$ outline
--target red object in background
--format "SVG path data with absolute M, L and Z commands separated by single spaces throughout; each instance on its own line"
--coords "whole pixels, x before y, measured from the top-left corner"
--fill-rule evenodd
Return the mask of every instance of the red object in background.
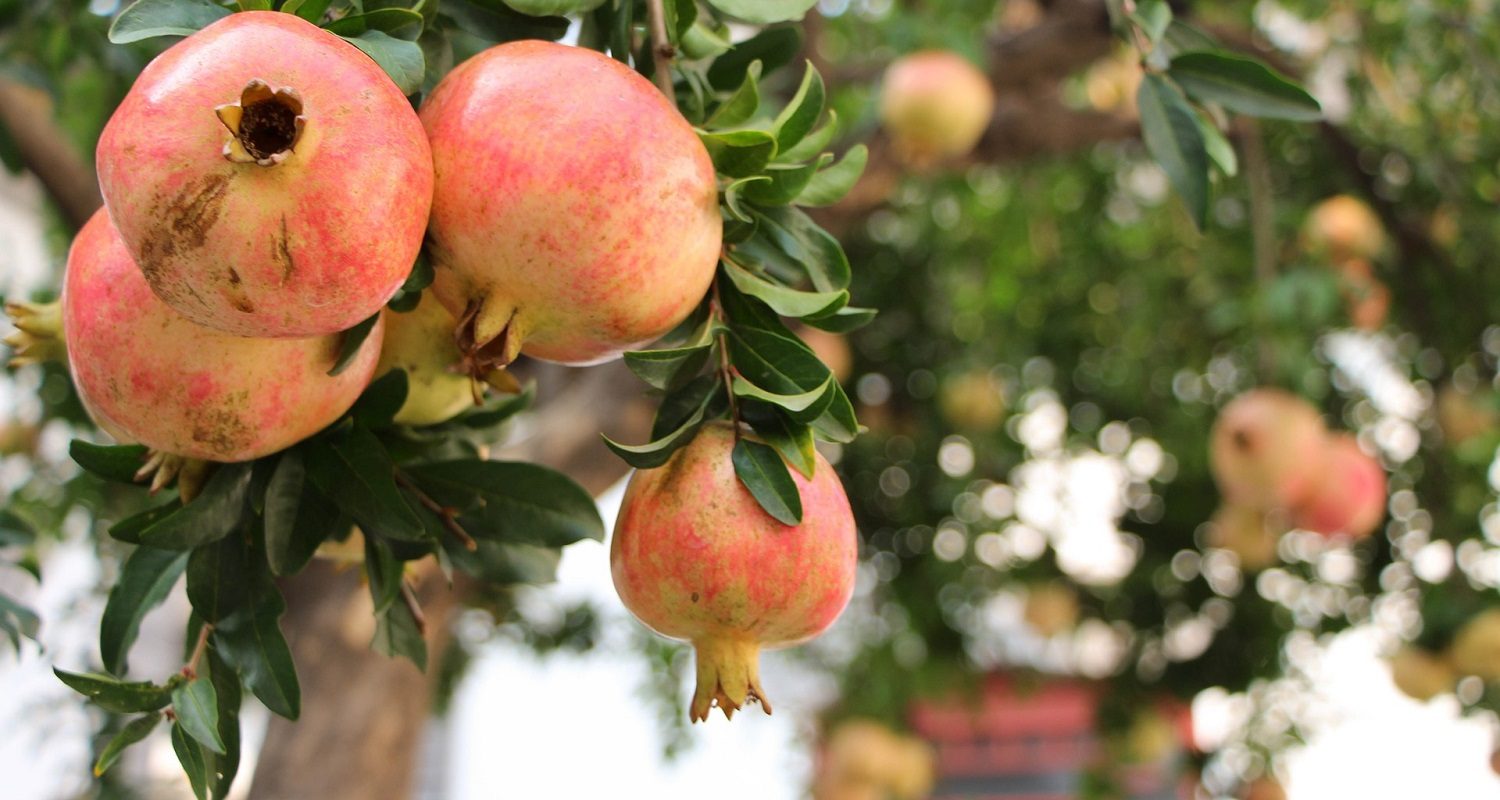
M 942 702 L 920 702 L 911 707 L 911 727 L 936 748 L 938 781 L 932 800 L 1070 800 L 1077 797 L 1083 774 L 1098 763 L 1103 749 L 1096 731 L 1097 706 L 1104 687 L 1081 680 L 1040 679 L 1032 686 L 1007 675 L 991 675 L 977 694 Z M 1176 764 L 1185 746 L 1161 762 L 1117 766 L 1115 774 L 1130 797 L 1139 800 L 1171 800 L 1177 796 Z M 1192 741 L 1191 719 L 1186 706 L 1171 703 L 1158 709 L 1177 727 L 1178 738 L 1184 745 Z

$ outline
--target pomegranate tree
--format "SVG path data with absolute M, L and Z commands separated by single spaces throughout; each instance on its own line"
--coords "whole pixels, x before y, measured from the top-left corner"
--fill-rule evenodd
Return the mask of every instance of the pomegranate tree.
M 245 336 L 286 337 L 323 335 L 350 328 L 376 312 L 402 286 L 421 245 L 431 197 L 432 163 L 426 139 L 408 101 L 375 62 L 351 44 L 291 14 L 263 11 L 232 14 L 172 46 L 148 65 L 104 127 L 95 154 L 101 191 L 113 222 L 153 291 L 175 310 L 200 325 Z
M 731 425 L 718 423 L 707 425 L 691 443 L 675 452 L 662 467 L 637 471 L 628 484 L 610 548 L 614 584 L 624 604 L 645 624 L 664 636 L 692 642 L 697 661 L 697 685 L 689 711 L 693 721 L 705 720 L 715 704 L 729 717 L 748 702 L 758 702 L 768 714 L 772 708 L 758 678 L 758 656 L 763 647 L 785 647 L 810 639 L 828 627 L 847 604 L 853 589 L 857 551 L 856 526 L 844 490 L 828 461 L 818 455 L 813 479 L 793 473 L 805 515 L 800 526 L 785 525 L 770 516 L 737 478 L 731 455 L 739 435 Z
M 245 461 L 278 451 L 315 433 L 347 411 L 369 381 L 379 354 L 379 329 L 366 340 L 352 362 L 337 376 L 328 375 L 339 352 L 339 336 L 292 339 L 250 339 L 223 333 L 192 322 L 155 297 L 102 209 L 80 231 L 69 254 L 62 299 L 63 325 L 71 372 L 80 398 L 104 428 L 124 440 L 182 457 L 226 462 Z
M 461 346 L 476 375 L 510 363 L 521 352 L 537 358 L 571 364 L 595 364 L 651 342 L 675 327 L 699 304 L 711 282 L 720 250 L 722 230 L 713 163 L 688 122 L 652 84 L 618 61 L 596 52 L 534 40 L 494 46 L 449 72 L 423 104 L 420 116 L 430 138 L 436 181 L 430 228 L 435 270 L 434 292 L 459 320 Z

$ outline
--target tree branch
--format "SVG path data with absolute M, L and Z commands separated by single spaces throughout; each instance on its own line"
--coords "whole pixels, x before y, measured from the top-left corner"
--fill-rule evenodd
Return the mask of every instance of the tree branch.
M 48 194 L 74 228 L 81 227 L 102 204 L 96 177 L 90 164 L 72 145 L 55 121 L 51 100 L 45 92 L 11 80 L 0 79 L 0 124 L 11 137 L 28 169 L 38 177 Z

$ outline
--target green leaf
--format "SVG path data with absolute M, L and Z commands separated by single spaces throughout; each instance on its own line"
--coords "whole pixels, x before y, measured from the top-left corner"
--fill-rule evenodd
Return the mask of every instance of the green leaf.
M 851 275 L 848 259 L 838 241 L 803 212 L 793 207 L 765 209 L 758 219 L 766 233 L 779 249 L 793 260 L 802 264 L 818 291 L 837 291 L 848 287 Z
M 375 651 L 392 658 L 405 656 L 424 672 L 427 666 L 427 646 L 421 630 L 410 609 L 403 603 L 395 603 L 376 616 L 376 630 L 371 646 Z
M 1220 52 L 1196 51 L 1181 54 L 1172 59 L 1168 74 L 1192 97 L 1200 101 L 1218 103 L 1228 110 L 1256 117 L 1283 119 L 1297 121 L 1316 121 L 1322 119 L 1322 110 L 1317 101 L 1303 89 L 1258 61 Z
M 765 175 L 756 175 L 737 179 L 727 185 L 723 190 L 724 200 L 724 205 L 733 217 L 743 222 L 750 223 L 754 222 L 753 211 L 741 205 L 741 195 L 756 184 L 769 184 L 772 179 Z
M 838 131 L 838 116 L 836 110 L 828 109 L 827 119 L 823 125 L 808 134 L 795 146 L 777 153 L 776 161 L 782 163 L 799 163 L 811 159 L 825 151 Z
M 251 606 L 225 620 L 215 631 L 214 636 L 227 661 L 236 668 L 244 682 L 269 710 L 287 719 L 296 720 L 300 712 L 300 688 L 291 653 L 277 622 L 285 611 L 285 604 L 277 587 L 267 579 L 262 579 L 256 588 L 256 599 Z
M 508 540 L 558 547 L 585 539 L 603 540 L 603 524 L 592 496 L 568 477 L 551 469 L 533 463 L 472 460 L 459 460 L 412 467 L 409 472 L 412 480 L 441 505 L 462 509 L 461 522 L 472 519 L 481 524 L 467 528 L 477 539 L 498 531 Z
M 1225 136 L 1207 115 L 1199 112 L 1197 119 L 1204 142 L 1205 150 L 1210 159 L 1225 176 L 1233 177 L 1237 172 L 1237 157 L 1232 145 Z
M 818 172 L 795 199 L 795 205 L 818 207 L 831 205 L 844 197 L 853 187 L 863 173 L 868 161 L 868 148 L 863 144 L 857 144 L 849 149 L 840 161 Z
M 393 369 L 369 384 L 351 410 L 351 414 L 358 423 L 373 430 L 388 427 L 393 424 L 393 419 L 407 399 L 409 388 L 409 377 L 403 369 Z
M 172 726 L 171 741 L 179 762 L 188 778 L 191 789 L 197 800 L 208 800 L 209 787 L 212 777 L 209 772 L 208 757 L 201 745 L 187 734 L 182 724 L 178 723 Z
M 746 197 L 753 202 L 761 205 L 772 206 L 786 205 L 794 201 L 802 192 L 819 170 L 828 165 L 833 159 L 832 154 L 825 153 L 813 161 L 802 164 L 769 164 L 764 174 L 770 181 L 748 185 L 745 190 Z
M 301 452 L 294 449 L 283 455 L 267 489 L 264 528 L 267 561 L 273 575 L 283 576 L 297 573 L 309 562 L 323 542 L 348 530 L 352 523 L 342 515 L 334 504 L 315 489 L 305 478 L 305 468 Z
M 495 0 L 441 0 L 439 13 L 456 23 L 451 27 L 495 43 L 528 39 L 559 40 L 569 29 L 569 20 L 562 16 L 539 17 L 522 14 Z M 628 27 L 629 14 L 621 14 L 625 21 Z
M 146 738 L 154 729 L 162 718 L 162 714 L 157 711 L 130 721 L 113 737 L 100 753 L 93 767 L 93 773 L 96 778 L 102 776 L 118 759 L 124 750 Z
M 801 20 L 807 11 L 816 5 L 817 0 L 708 0 L 709 4 L 726 14 L 749 23 L 762 24 Z
M 391 550 L 390 544 L 374 537 L 366 536 L 364 540 L 365 560 L 364 568 L 373 605 L 373 611 L 377 616 L 381 614 L 400 598 L 404 576 L 404 564 Z
M 694 379 L 679 389 L 668 392 L 658 407 L 651 434 L 653 440 L 661 438 L 683 426 L 703 407 L 711 409 L 704 416 L 713 416 L 711 406 L 715 398 L 722 396 L 722 385 L 720 373 L 714 372 Z
M 575 14 L 592 11 L 602 5 L 605 0 L 504 0 L 505 4 L 520 13 L 535 16 L 541 16 Z
M 1154 73 L 1147 73 L 1140 85 L 1137 97 L 1144 141 L 1153 158 L 1161 165 L 1184 202 L 1196 225 L 1201 229 L 1206 218 L 1208 188 L 1208 159 L 1195 113 L 1180 92 L 1164 78 Z
M 200 677 L 180 683 L 171 693 L 172 707 L 178 723 L 194 740 L 216 753 L 225 753 L 225 746 L 218 729 L 218 713 L 217 696 L 212 681 Z
M 272 0 L 237 0 L 237 5 L 241 11 L 264 10 L 271 10 L 273 5 Z
M 29 546 L 35 542 L 37 535 L 35 524 L 9 509 L 0 509 L 0 547 L 24 547 Z
M 1200 29 L 1173 18 L 1160 42 L 1160 47 L 1169 58 L 1181 53 L 1199 50 L 1220 50 L 1220 45 L 1213 37 Z
M 1138 25 L 1153 45 L 1159 42 L 1167 30 L 1173 19 L 1173 12 L 1165 0 L 1138 0 L 1135 11 L 1129 18 Z
M 390 7 L 372 10 L 362 14 L 352 14 L 330 21 L 322 26 L 325 30 L 345 38 L 356 37 L 370 31 L 382 32 L 396 39 L 412 42 L 416 41 L 423 30 L 424 18 L 419 12 L 404 8 Z
M 741 405 L 742 416 L 751 425 L 755 432 L 777 451 L 785 461 L 809 479 L 813 478 L 816 465 L 816 451 L 812 427 L 792 421 L 774 407 L 754 402 L 747 402 Z
M 422 293 L 430 286 L 435 274 L 426 250 L 420 250 L 412 269 L 402 286 L 387 304 L 391 310 L 404 313 L 414 310 L 420 302 Z
M 332 0 L 286 0 L 280 10 L 285 13 L 292 13 L 315 24 L 320 21 L 331 4 Z
M 758 81 L 761 71 L 761 65 L 758 60 L 749 65 L 744 80 L 734 94 L 724 101 L 704 123 L 704 127 L 720 129 L 734 127 L 750 121 L 759 110 L 760 100 Z
M 95 444 L 80 440 L 72 440 L 69 446 L 69 456 L 85 470 L 105 480 L 126 483 L 136 483 L 135 474 L 145 463 L 149 451 L 144 445 L 124 445 L 108 446 Z
M 790 63 L 801 49 L 802 41 L 800 30 L 795 25 L 764 30 L 747 40 L 735 44 L 732 50 L 714 60 L 707 72 L 708 81 L 717 91 L 730 91 L 741 84 L 750 65 L 757 60 L 762 63 L 762 74 L 768 75 Z
M 114 524 L 109 530 L 111 536 L 120 541 L 138 545 L 142 544 L 141 537 L 142 532 L 181 509 L 183 505 L 179 499 L 174 499 L 162 505 L 147 509 Z
M 229 10 L 209 0 L 137 0 L 118 14 L 110 25 L 108 37 L 114 44 L 124 44 L 160 36 L 186 36 L 230 14 Z
M 749 271 L 727 258 L 722 264 L 722 269 L 738 290 L 747 295 L 758 298 L 782 316 L 798 318 L 831 314 L 846 305 L 849 299 L 848 291 L 820 292 L 798 290 L 768 280 Z
M 713 351 L 711 343 L 695 346 L 670 349 L 628 352 L 623 355 L 628 369 L 653 388 L 666 391 L 678 387 L 695 377 L 709 359 Z
M 194 610 L 200 618 L 216 623 L 234 614 L 244 607 L 248 598 L 253 569 L 259 566 L 252 562 L 245 543 L 240 536 L 231 536 L 193 550 L 188 559 L 186 571 L 186 587 L 189 600 Z
M 39 617 L 30 609 L 16 602 L 4 594 L 0 592 L 0 628 L 10 640 L 13 647 L 19 649 L 22 637 L 35 640 L 40 622 Z
M 143 544 L 166 549 L 189 549 L 216 541 L 226 536 L 238 526 L 245 512 L 245 506 L 252 470 L 248 463 L 220 464 L 197 496 L 175 513 L 168 515 L 141 531 L 139 538 Z
M 824 384 L 810 390 L 793 394 L 780 394 L 763 389 L 751 383 L 740 376 L 734 376 L 732 384 L 732 390 L 736 396 L 756 399 L 779 407 L 793 413 L 803 412 L 801 416 L 813 419 L 822 413 L 823 406 L 819 404 L 827 399 L 828 384 Z
M 855 439 L 860 431 L 852 404 L 841 386 L 835 382 L 831 385 L 829 403 L 821 415 L 812 421 L 812 428 L 817 435 L 825 440 L 847 444 Z
M 379 319 L 380 311 L 377 312 L 354 326 L 342 332 L 334 365 L 330 369 L 327 374 L 332 377 L 340 374 L 352 364 Z
M 684 53 L 689 59 L 701 59 L 720 55 L 730 50 L 733 46 L 727 35 L 700 22 L 695 22 L 681 35 L 681 46 Z
M 752 129 L 715 132 L 698 131 L 699 137 L 708 151 L 718 172 L 733 177 L 744 177 L 758 174 L 764 169 L 776 152 L 776 139 L 770 132 Z
M 242 692 L 239 676 L 219 656 L 215 648 L 210 647 L 205 662 L 208 674 L 204 675 L 204 665 L 200 665 L 200 679 L 210 679 L 217 695 L 219 716 L 218 730 L 225 747 L 225 753 L 221 755 L 205 754 L 210 764 L 211 784 L 211 796 L 216 800 L 226 800 L 239 767 L 240 755 L 240 733 L 239 714 L 242 703 Z
M 826 98 L 826 90 L 820 74 L 809 60 L 806 65 L 803 78 L 796 94 L 775 120 L 773 130 L 777 140 L 778 151 L 784 151 L 794 147 L 810 132 L 823 112 Z
M 358 35 L 342 37 L 347 41 L 367 54 L 381 67 L 404 94 L 411 95 L 420 90 L 425 71 L 425 59 L 421 47 L 415 42 L 395 38 L 379 30 L 368 30 Z M 361 326 L 373 324 L 373 318 L 346 332 L 345 341 L 341 343 L 341 351 L 351 347 L 348 341 Z M 355 350 L 362 341 L 362 336 L 352 345 Z
M 651 469 L 665 464 L 672 454 L 692 440 L 703 423 L 712 395 L 706 393 L 700 398 L 696 407 L 675 429 L 643 445 L 635 446 L 620 444 L 605 436 L 603 438 L 607 446 L 628 464 L 637 469 Z
M 419 541 L 425 538 L 427 531 L 395 483 L 396 467 L 381 443 L 369 430 L 355 424 L 343 439 L 308 448 L 304 453 L 308 473 L 314 484 L 346 514 L 368 532 L 408 541 Z
M 128 682 L 110 676 L 81 673 L 72 673 L 54 667 L 54 674 L 65 684 L 86 697 L 91 702 L 108 711 L 116 713 L 132 713 L 156 711 L 166 706 L 171 700 L 171 686 L 158 685 L 147 682 Z
M 100 649 L 105 668 L 111 673 L 122 674 L 127 670 L 127 655 L 138 634 L 140 623 L 146 613 L 163 601 L 186 567 L 189 553 L 175 550 L 165 550 L 148 547 L 139 547 L 132 552 L 122 568 L 119 578 L 109 594 L 100 625 Z
M 799 491 L 780 455 L 770 446 L 741 437 L 736 443 L 732 452 L 732 460 L 736 475 L 764 510 L 782 524 L 792 526 L 800 524 L 802 517 L 802 506 Z

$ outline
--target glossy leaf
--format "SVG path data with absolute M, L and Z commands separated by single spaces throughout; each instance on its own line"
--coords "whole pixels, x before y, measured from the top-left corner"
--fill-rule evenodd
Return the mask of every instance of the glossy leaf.
M 782 316 L 798 318 L 830 314 L 847 304 L 849 297 L 848 292 L 843 290 L 832 292 L 814 292 L 797 290 L 772 282 L 753 273 L 727 259 L 723 264 L 723 271 L 740 291 L 761 300 Z
M 1231 111 L 1257 117 L 1304 121 L 1316 121 L 1322 119 L 1322 111 L 1318 102 L 1303 89 L 1256 60 L 1220 52 L 1196 51 L 1181 54 L 1172 59 L 1169 74 L 1190 96 L 1200 101 L 1217 103 Z
M 371 646 L 375 651 L 392 658 L 400 656 L 408 658 L 421 670 L 427 670 L 427 646 L 421 631 L 410 609 L 403 603 L 395 603 L 376 616 L 376 630 Z
M 485 523 L 484 527 L 470 532 L 479 537 L 484 529 L 492 528 L 503 531 L 506 539 L 560 547 L 583 539 L 603 540 L 603 524 L 592 496 L 565 475 L 537 464 L 518 462 L 465 460 L 412 467 L 410 471 L 413 480 L 440 504 L 463 509 L 465 518 L 472 517 Z
M 672 454 L 692 440 L 703 423 L 712 395 L 704 394 L 691 414 L 670 432 L 660 436 L 643 445 L 634 446 L 621 444 L 607 437 L 603 437 L 606 444 L 614 453 L 633 467 L 640 469 L 651 469 L 665 464 Z
M 768 184 L 772 179 L 765 175 L 756 175 L 735 180 L 726 186 L 723 191 L 724 199 L 724 205 L 733 217 L 741 222 L 750 223 L 754 222 L 753 211 L 742 204 L 744 191 L 757 184 Z
M 809 61 L 805 69 L 803 78 L 796 93 L 776 119 L 773 128 L 779 150 L 783 151 L 795 147 L 814 127 L 824 110 L 826 98 L 826 91 L 821 75 Z
M 790 63 L 801 49 L 802 41 L 800 30 L 793 26 L 766 29 L 747 40 L 738 43 L 728 52 L 714 60 L 707 72 L 707 77 L 714 88 L 720 91 L 730 91 L 740 85 L 751 64 L 757 61 L 761 61 L 763 74 L 770 74 Z
M 200 677 L 195 679 L 182 682 L 171 693 L 172 707 L 179 726 L 197 742 L 216 753 L 225 753 L 224 743 L 218 729 L 218 707 L 217 695 L 211 681 Z
M 1178 90 L 1159 74 L 1150 73 L 1141 81 L 1137 98 L 1144 140 L 1151 155 L 1163 168 L 1199 228 L 1203 226 L 1206 216 L 1208 192 L 1208 159 L 1195 113 Z
M 393 369 L 374 381 L 364 390 L 350 412 L 358 423 L 373 430 L 388 427 L 393 423 L 393 418 L 405 402 L 409 392 L 409 378 L 404 369 Z
M 244 682 L 269 710 L 285 718 L 295 720 L 300 712 L 300 688 L 291 653 L 279 626 L 279 620 L 285 610 L 285 604 L 279 591 L 272 581 L 262 579 L 258 584 L 254 604 L 227 619 L 215 630 L 214 637 L 226 660 L 236 668 Z
M 839 129 L 837 112 L 833 109 L 828 109 L 824 124 L 809 133 L 792 148 L 783 150 L 778 153 L 776 161 L 784 163 L 792 163 L 806 161 L 824 152 L 829 146 Z
M 697 346 L 657 350 L 625 352 L 624 360 L 628 368 L 639 378 L 655 389 L 666 390 L 682 385 L 695 376 L 707 362 L 713 351 L 711 343 Z
M 764 176 L 770 180 L 746 186 L 745 196 L 753 202 L 761 205 L 772 206 L 786 205 L 793 202 L 804 190 L 820 170 L 833 161 L 833 155 L 825 153 L 816 159 L 803 164 L 779 164 L 773 163 L 767 166 Z
M 1165 0 L 1137 0 L 1135 12 L 1131 16 L 1132 21 L 1136 23 L 1153 45 L 1160 41 L 1167 30 L 1173 19 L 1172 10 Z
M 331 4 L 333 0 L 286 0 L 280 10 L 285 13 L 293 13 L 302 18 L 316 24 L 320 21 Z
M 726 14 L 749 23 L 762 24 L 801 20 L 807 11 L 816 5 L 817 0 L 708 0 L 709 4 Z
M 356 36 L 347 36 L 343 38 L 367 54 L 381 67 L 404 94 L 411 95 L 420 90 L 425 71 L 425 59 L 421 47 L 415 42 L 395 38 L 379 30 L 368 30 Z M 354 331 L 367 324 L 373 325 L 373 317 L 345 333 L 345 341 L 341 343 L 341 353 L 352 346 L 357 351 L 358 342 L 350 344 Z
M 184 507 L 180 500 L 174 499 L 162 505 L 147 509 L 118 522 L 109 528 L 109 532 L 112 537 L 123 542 L 140 545 L 142 532 Z
M 787 463 L 809 479 L 813 478 L 816 465 L 816 452 L 812 429 L 808 425 L 794 422 L 772 407 L 747 401 L 741 407 L 743 417 L 761 438 L 775 449 Z
M 156 711 L 166 706 L 171 700 L 172 686 L 157 685 L 147 682 L 128 682 L 110 676 L 82 673 L 74 673 L 54 668 L 54 674 L 65 684 L 86 697 L 91 702 L 108 711 L 119 713 L 134 713 Z
M 160 36 L 186 36 L 230 14 L 230 10 L 208 0 L 137 0 L 119 13 L 109 27 L 109 40 L 116 44 L 124 44 Z
M 328 376 L 338 376 L 352 364 L 379 319 L 379 311 L 354 326 L 344 331 L 340 335 L 339 347 L 334 364 L 328 371 Z
M 39 617 L 30 609 L 18 603 L 4 594 L 0 592 L 0 632 L 4 632 L 14 648 L 20 648 L 22 637 L 35 640 L 40 623 Z
M 139 538 L 142 543 L 155 547 L 173 549 L 189 549 L 216 541 L 226 536 L 239 525 L 245 512 L 245 507 L 252 470 L 249 464 L 237 463 L 218 466 L 197 497 L 174 513 L 168 515 L 141 531 Z
M 1232 145 L 1226 137 L 1212 121 L 1204 113 L 1198 113 L 1197 118 L 1200 131 L 1203 137 L 1205 150 L 1210 159 L 1225 176 L 1233 177 L 1237 172 L 1238 166 L 1237 157 Z
M 848 259 L 838 241 L 803 212 L 794 208 L 772 208 L 760 215 L 759 220 L 770 239 L 788 256 L 804 265 L 815 287 L 820 291 L 836 291 L 848 287 L 851 275 Z
M 197 800 L 208 800 L 211 777 L 208 764 L 209 753 L 187 733 L 182 724 L 176 723 L 172 726 L 171 739 L 173 749 L 189 781 L 190 788 Z
M 758 60 L 750 64 L 746 72 L 744 80 L 736 91 L 717 108 L 704 124 L 705 128 L 714 129 L 730 128 L 744 124 L 754 118 L 760 107 L 760 97 L 758 83 L 761 72 L 761 65 Z
M 858 144 L 848 150 L 840 161 L 817 172 L 795 199 L 795 205 L 817 207 L 832 205 L 842 199 L 854 186 L 863 173 L 868 161 L 868 150 L 864 144 Z
M 100 445 L 80 440 L 73 440 L 69 446 L 69 456 L 83 469 L 105 480 L 127 483 L 136 483 L 135 474 L 145 464 L 149 451 L 144 445 Z
M 130 721 L 109 741 L 100 753 L 93 767 L 94 777 L 102 776 L 118 759 L 124 750 L 146 738 L 155 728 L 161 720 L 163 715 L 157 711 Z
M 309 476 L 318 489 L 365 530 L 400 540 L 419 541 L 425 537 L 425 530 L 420 520 L 395 483 L 396 467 L 380 441 L 366 428 L 355 424 L 343 438 L 309 448 L 303 453 Z
M 246 605 L 255 567 L 252 555 L 241 537 L 233 536 L 193 550 L 188 559 L 186 571 L 186 590 L 191 605 L 200 618 L 216 623 L 236 613 Z
M 362 14 L 350 14 L 329 22 L 323 26 L 329 32 L 346 38 L 359 36 L 369 31 L 380 31 L 398 40 L 415 41 L 420 35 L 423 28 L 424 20 L 421 14 L 406 8 L 389 7 L 370 10 Z
M 828 316 L 809 317 L 803 320 L 810 326 L 834 333 L 847 333 L 860 328 L 872 321 L 877 315 L 877 311 L 873 309 L 852 307 L 845 307 Z
M 732 450 L 732 460 L 736 475 L 764 510 L 784 525 L 799 525 L 802 518 L 802 506 L 799 491 L 788 470 L 787 466 L 775 449 L 765 444 L 741 437 Z
M 733 177 L 745 177 L 759 174 L 764 169 L 776 152 L 776 139 L 770 132 L 758 130 L 747 129 L 734 131 L 714 132 L 699 131 L 698 136 L 708 151 L 718 172 Z
M 105 668 L 111 673 L 122 674 L 127 670 L 127 655 L 138 634 L 140 622 L 148 612 L 164 600 L 186 567 L 189 556 L 187 552 L 146 547 L 137 547 L 123 565 L 117 582 L 110 592 L 104 609 L 100 626 L 100 651 Z

